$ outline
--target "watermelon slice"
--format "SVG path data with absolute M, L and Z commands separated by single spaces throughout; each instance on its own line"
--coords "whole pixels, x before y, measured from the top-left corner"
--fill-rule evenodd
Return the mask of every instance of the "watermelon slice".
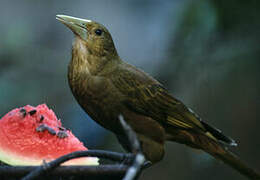
M 15 109 L 6 114 L 0 121 L 0 161 L 4 162 L 10 165 L 41 165 L 44 159 L 47 163 L 48 162 L 66 154 L 76 151 L 87 150 L 87 148 L 73 135 L 71 131 L 63 127 L 60 120 L 58 120 L 54 112 L 44 104 L 35 107 L 28 105 L 24 107 Z M 87 157 L 70 160 L 64 163 L 66 165 L 98 165 L 98 158 Z

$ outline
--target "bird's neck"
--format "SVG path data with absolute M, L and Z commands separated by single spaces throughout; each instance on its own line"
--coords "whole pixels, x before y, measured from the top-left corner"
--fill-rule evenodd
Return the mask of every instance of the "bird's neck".
M 73 45 L 72 52 L 72 58 L 69 67 L 69 71 L 71 71 L 71 73 L 78 73 L 87 75 L 96 76 L 105 72 L 109 69 L 107 66 L 111 66 L 111 64 L 116 64 L 120 62 L 121 61 L 117 54 L 108 54 L 105 56 L 99 56 L 92 52 L 91 52 L 87 50 L 85 42 L 78 38 L 76 38 Z
M 103 57 L 99 57 L 95 56 L 94 55 L 89 52 L 88 52 L 86 48 L 82 47 L 82 43 L 81 45 L 80 42 L 76 42 L 73 46 L 72 52 L 72 56 L 68 69 L 68 78 L 70 87 L 73 93 L 76 98 L 80 103 L 81 104 L 82 95 L 86 96 L 86 98 L 88 98 L 92 97 L 87 94 L 97 87 L 100 87 L 100 84 L 103 84 L 102 87 L 106 87 L 107 86 L 102 83 L 102 79 L 106 79 L 109 75 L 111 73 L 116 69 L 117 69 L 118 65 L 122 63 L 123 61 L 118 57 L 110 59 L 99 59 Z M 92 102 L 89 98 L 89 102 Z M 99 88 L 97 89 L 101 89 L 103 88 Z

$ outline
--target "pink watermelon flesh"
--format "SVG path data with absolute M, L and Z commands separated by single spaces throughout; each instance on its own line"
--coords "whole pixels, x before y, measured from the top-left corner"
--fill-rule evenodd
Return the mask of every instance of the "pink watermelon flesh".
M 44 159 L 47 163 L 48 162 L 66 154 L 76 151 L 87 150 L 87 148 L 73 135 L 71 131 L 63 127 L 60 120 L 58 120 L 54 112 L 44 104 L 35 107 L 28 105 L 22 108 L 17 108 L 6 114 L 0 121 L 0 161 L 4 162 L 11 165 L 41 165 Z M 79 158 L 65 162 L 64 165 L 98 165 L 98 158 L 87 157 L 89 158 Z

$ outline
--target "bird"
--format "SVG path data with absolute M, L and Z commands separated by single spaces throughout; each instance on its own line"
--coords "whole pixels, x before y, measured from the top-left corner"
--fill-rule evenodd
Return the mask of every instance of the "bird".
M 92 119 L 105 128 L 113 132 L 124 149 L 131 152 L 130 146 L 125 134 L 122 129 L 119 122 L 118 117 L 121 114 L 136 134 L 141 146 L 142 152 L 147 160 L 154 164 L 162 160 L 165 153 L 165 141 L 172 141 L 187 145 L 193 148 L 199 149 L 204 151 L 234 168 L 244 175 L 252 179 L 260 179 L 259 174 L 244 163 L 234 154 L 227 147 L 237 145 L 235 141 L 229 137 L 225 135 L 219 130 L 203 121 L 199 116 L 178 99 L 173 96 L 161 83 L 143 71 L 121 59 L 116 49 L 111 35 L 105 26 L 95 21 L 64 15 L 56 15 L 56 19 L 68 27 L 74 34 L 74 41 L 72 47 L 72 55 L 71 60 L 68 66 L 68 80 L 71 91 L 78 103 L 83 109 Z

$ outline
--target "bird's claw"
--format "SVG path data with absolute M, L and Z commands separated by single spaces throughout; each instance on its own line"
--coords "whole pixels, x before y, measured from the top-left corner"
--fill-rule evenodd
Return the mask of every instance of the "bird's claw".
M 152 166 L 152 162 L 150 161 L 145 161 L 142 166 L 142 169 L 144 169 L 148 168 Z

